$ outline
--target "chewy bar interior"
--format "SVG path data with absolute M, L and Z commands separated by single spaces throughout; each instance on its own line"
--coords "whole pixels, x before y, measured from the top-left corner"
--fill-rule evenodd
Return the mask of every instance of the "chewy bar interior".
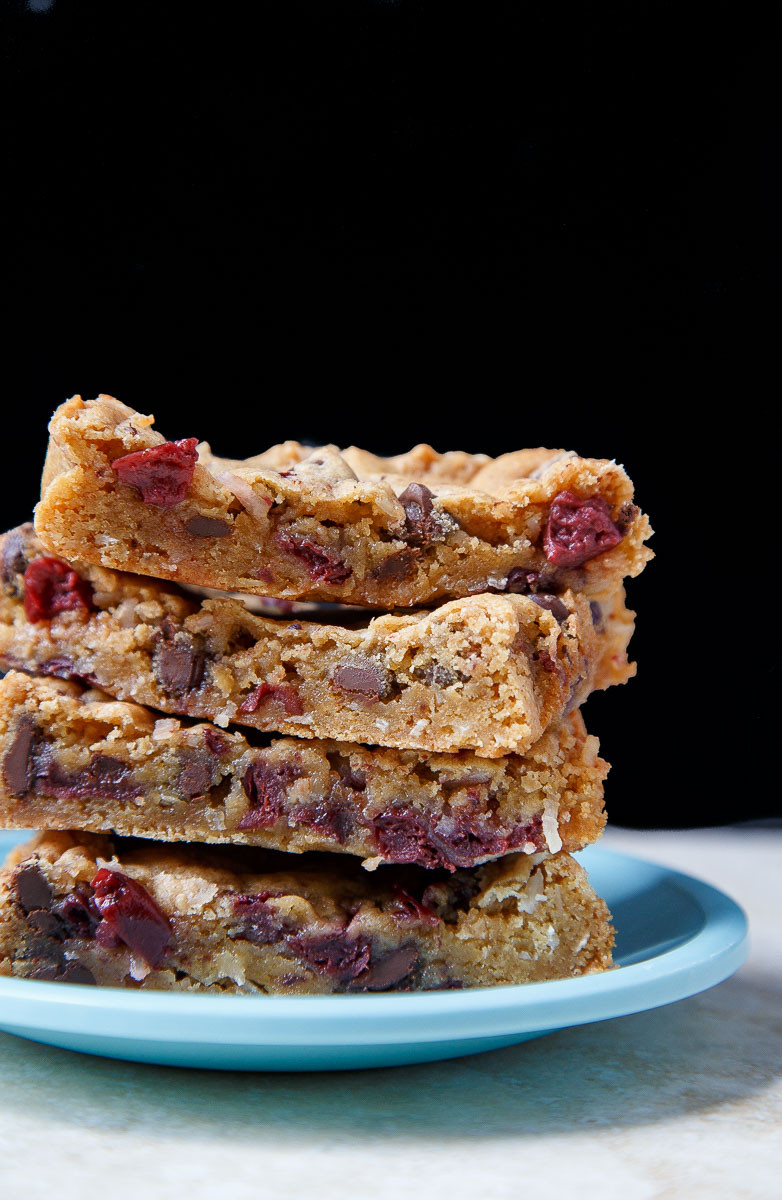
M 602 785 L 609 766 L 599 758 L 597 739 L 587 735 L 579 712 L 552 728 L 525 754 L 486 761 L 469 752 L 448 755 L 373 748 L 351 743 L 227 733 L 207 724 L 183 723 L 64 681 L 11 672 L 0 683 L 0 827 L 109 831 L 159 840 L 244 843 L 297 853 L 316 850 L 359 856 L 370 867 L 386 862 L 456 870 L 521 849 L 526 853 L 574 851 L 597 839 L 603 827 Z
M 516 983 L 574 976 L 610 967 L 613 936 L 606 907 L 594 894 L 581 867 L 565 854 L 544 858 L 520 854 L 446 877 L 412 868 L 382 868 L 373 875 L 324 855 L 303 861 L 237 847 L 173 846 L 64 832 L 43 834 L 15 851 L 0 878 L 0 973 L 44 980 L 190 991 L 296 994 L 427 990 Z
M 626 608 L 622 589 L 606 602 L 588 601 L 580 594 L 482 595 L 446 603 L 432 611 L 357 617 L 351 622 L 276 619 L 252 614 L 238 598 L 197 598 L 172 585 L 97 567 L 77 567 L 47 553 L 29 524 L 0 537 L 0 664 L 90 681 L 118 698 L 135 700 L 163 711 L 309 738 L 324 737 L 402 748 L 446 752 L 470 749 L 490 759 L 529 748 L 551 724 L 582 702 L 592 689 L 626 681 L 635 671 L 626 656 L 635 616 Z
M 35 528 L 50 550 L 68 560 L 93 563 L 158 578 L 268 596 L 331 600 L 393 609 L 488 591 L 559 594 L 571 589 L 597 598 L 614 592 L 625 577 L 637 575 L 651 556 L 644 543 L 652 530 L 634 502 L 632 484 L 620 465 L 558 451 L 525 450 L 494 459 L 461 453 L 438 454 L 426 445 L 386 460 L 357 449 L 309 448 L 290 441 L 243 461 L 218 459 L 193 436 L 169 442 L 152 427 L 154 421 L 105 395 L 87 403 L 77 396 L 62 405 L 54 415 Z

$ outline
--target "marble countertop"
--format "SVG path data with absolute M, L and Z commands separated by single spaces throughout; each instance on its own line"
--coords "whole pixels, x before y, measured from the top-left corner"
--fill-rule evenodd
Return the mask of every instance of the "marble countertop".
M 782 1190 L 782 829 L 740 829 L 648 834 L 609 829 L 606 844 L 685 870 L 721 887 L 742 903 L 750 916 L 752 943 L 749 961 L 734 977 L 708 992 L 657 1010 L 562 1032 L 506 1049 L 453 1061 L 377 1071 L 305 1075 L 218 1073 L 160 1068 L 82 1056 L 0 1034 L 0 1140 L 5 1148 L 0 1185 L 3 1198 L 82 1197 L 98 1190 L 110 1200 L 232 1197 L 401 1200 L 406 1196 L 516 1200 L 525 1194 L 630 1200 L 776 1200 Z

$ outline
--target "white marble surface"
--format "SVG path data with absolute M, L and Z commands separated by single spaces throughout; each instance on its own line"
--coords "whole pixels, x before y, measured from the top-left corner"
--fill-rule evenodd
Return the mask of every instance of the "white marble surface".
M 612 829 L 607 843 L 677 867 L 722 886 L 744 905 L 750 916 L 753 944 L 749 962 L 734 978 L 702 995 L 650 1012 L 566 1031 L 519 1046 L 452 1062 L 347 1074 L 277 1075 L 197 1072 L 122 1063 L 74 1054 L 0 1035 L 0 1141 L 5 1149 L 0 1176 L 2 1200 L 50 1196 L 63 1200 L 98 1195 L 106 1200 L 245 1197 L 399 1200 L 409 1196 L 507 1200 L 533 1196 L 651 1200 L 778 1200 L 782 1193 L 782 829 L 641 834 Z

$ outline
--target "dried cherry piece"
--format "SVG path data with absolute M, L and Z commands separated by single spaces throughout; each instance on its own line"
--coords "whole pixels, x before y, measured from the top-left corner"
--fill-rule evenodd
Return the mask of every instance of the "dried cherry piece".
M 612 519 L 608 503 L 599 495 L 582 498 L 569 491 L 563 491 L 553 498 L 543 535 L 543 546 L 547 560 L 558 566 L 577 567 L 586 561 L 616 546 L 622 539 L 623 535 Z
M 312 580 L 336 584 L 345 582 L 352 574 L 352 570 L 335 550 L 321 545 L 305 536 L 279 530 L 274 538 L 281 549 L 302 561 L 307 568 Z
M 392 915 L 394 919 L 403 922 L 418 922 L 435 926 L 440 923 L 440 919 L 434 911 L 422 902 L 417 900 L 405 889 L 396 883 L 392 888 L 394 897 Z
M 288 784 L 299 777 L 299 769 L 291 763 L 269 764 L 258 760 L 248 767 L 242 780 L 242 786 L 250 802 L 250 807 L 243 815 L 238 824 L 238 829 L 254 829 L 265 828 L 276 823 L 280 816 Z
M 68 562 L 53 556 L 45 556 L 33 560 L 26 569 L 24 576 L 25 591 L 24 604 L 27 619 L 33 623 L 49 619 L 58 613 L 80 609 L 88 613 L 92 608 L 92 588 L 89 582 L 81 578 Z
M 337 841 L 340 845 L 344 845 L 353 831 L 355 824 L 354 814 L 350 809 L 328 801 L 323 801 L 315 805 L 294 807 L 289 815 L 296 823 L 313 829 L 325 837 Z
M 151 967 L 155 967 L 162 959 L 170 943 L 171 929 L 169 921 L 143 886 L 123 873 L 107 868 L 101 868 L 92 881 L 94 892 L 93 901 L 102 919 L 96 931 L 97 940 L 103 945 L 106 932 L 122 942 Z
M 189 438 L 174 442 L 168 442 L 115 459 L 111 464 L 120 482 L 138 489 L 144 502 L 165 509 L 172 507 L 182 501 L 192 480 L 197 458 L 197 438 Z
M 228 741 L 217 731 L 209 727 L 205 727 L 203 736 L 205 744 L 210 752 L 219 757 L 226 753 L 229 747 Z
M 288 684 L 270 684 L 264 681 L 254 689 L 242 702 L 239 707 L 239 711 L 244 714 L 250 714 L 256 711 L 259 706 L 264 700 L 271 698 L 280 702 L 288 715 L 301 715 L 304 711 L 303 703 L 295 686 Z
M 416 814 L 414 809 L 401 805 L 396 805 L 377 816 L 372 821 L 375 838 L 380 852 L 387 861 L 395 863 L 414 863 L 430 869 L 443 865 L 442 856 L 431 840 L 428 825 Z

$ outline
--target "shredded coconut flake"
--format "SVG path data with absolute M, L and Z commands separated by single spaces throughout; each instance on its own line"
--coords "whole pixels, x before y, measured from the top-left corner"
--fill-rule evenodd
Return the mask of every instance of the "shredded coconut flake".
M 556 853 L 562 849 L 562 841 L 559 834 L 557 816 L 556 817 L 557 806 L 554 801 L 547 799 L 545 803 L 542 818 L 542 828 L 545 840 L 551 853 Z

